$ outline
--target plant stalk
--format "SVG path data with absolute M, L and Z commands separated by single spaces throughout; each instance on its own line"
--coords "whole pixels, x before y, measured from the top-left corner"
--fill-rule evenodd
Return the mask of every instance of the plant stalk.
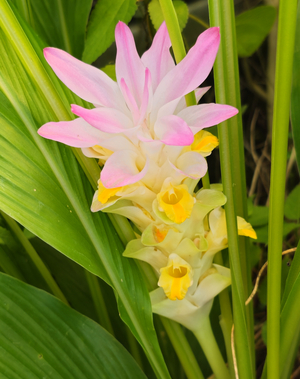
M 268 252 L 268 280 L 267 303 L 268 316 L 267 323 L 267 379 L 279 379 L 280 375 L 280 315 L 282 250 L 284 207 L 285 185 L 289 123 L 289 118 L 291 94 L 293 59 L 297 11 L 297 0 L 290 0 L 288 1 L 280 1 L 279 8 L 279 18 L 277 44 L 276 69 L 275 80 L 274 108 L 273 115 L 272 139 L 271 173 L 270 192 L 270 196 Z

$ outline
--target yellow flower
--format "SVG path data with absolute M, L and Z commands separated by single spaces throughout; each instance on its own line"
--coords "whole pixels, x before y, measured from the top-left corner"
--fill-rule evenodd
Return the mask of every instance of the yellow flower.
M 176 254 L 170 254 L 168 265 L 160 270 L 161 274 L 159 280 L 158 285 L 163 288 L 166 296 L 171 300 L 182 300 L 185 296 L 188 289 L 193 283 L 192 278 L 191 266 L 185 261 Z
M 199 132 L 195 134 L 193 143 L 191 144 L 190 149 L 199 153 L 203 156 L 205 157 L 211 154 L 212 150 L 219 145 L 219 142 L 217 137 L 216 137 L 212 134 L 204 130 L 200 130 Z
M 117 192 L 122 191 L 123 187 L 109 188 L 111 189 L 104 187 L 104 186 L 101 181 L 98 181 L 98 200 L 103 204 L 107 203 L 107 202 L 111 197 L 115 196 Z
M 182 185 L 174 186 L 170 183 L 168 187 L 157 195 L 157 199 L 160 211 L 164 211 L 167 217 L 174 222 L 179 224 L 183 222 L 190 217 L 195 202 L 195 198 L 189 194 L 187 185 Z

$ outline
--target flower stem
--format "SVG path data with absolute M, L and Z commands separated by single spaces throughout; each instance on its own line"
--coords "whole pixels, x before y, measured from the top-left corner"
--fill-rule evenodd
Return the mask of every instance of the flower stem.
M 205 379 L 199 367 L 190 345 L 187 340 L 182 330 L 182 328 L 179 324 L 164 317 L 159 317 L 171 341 L 173 346 L 185 372 L 187 379 Z
M 218 346 L 213 333 L 210 322 L 209 317 L 205 318 L 199 325 L 198 329 L 193 331 L 200 344 L 205 355 L 211 367 L 216 379 L 230 379 L 229 371 L 224 361 L 221 353 Z
M 172 0 L 159 0 L 162 11 L 166 24 L 171 41 L 174 54 L 177 65 L 186 55 L 186 52 L 179 25 L 177 16 Z M 195 93 L 191 92 L 185 96 L 187 106 L 196 105 L 196 100 Z
M 227 287 L 218 295 L 219 299 L 221 311 L 220 325 L 221 327 L 225 343 L 228 362 L 230 370 L 232 377 L 234 377 L 234 373 L 233 360 L 231 346 L 231 330 L 233 322 L 232 317 L 231 304 Z M 218 252 L 214 258 L 214 263 L 223 266 L 223 261 L 222 252 Z
M 187 379 L 203 379 L 204 377 L 199 366 L 192 349 L 185 335 L 182 327 L 177 323 L 167 318 L 160 316 L 160 321 L 162 322 L 163 326 L 180 361 L 185 372 Z M 150 290 L 150 291 L 157 287 L 157 277 L 154 272 L 152 268 L 147 264 L 141 261 L 139 265 L 142 271 L 147 282 L 147 286 Z
M 291 0 L 289 1 L 280 1 L 276 64 L 275 87 L 273 120 L 272 141 L 271 174 L 270 191 L 269 234 L 268 263 L 269 261 L 268 276 L 267 309 L 268 310 L 267 329 L 267 375 L 268 379 L 276 379 L 280 377 L 280 310 L 281 288 L 281 270 L 282 244 L 284 209 L 285 181 L 287 154 L 287 148 L 289 125 L 289 117 L 291 93 L 292 73 L 293 57 L 296 25 L 297 7 L 297 0 Z
M 15 221 L 10 217 L 6 214 L 1 211 L 0 212 L 4 219 L 27 253 L 30 257 L 50 289 L 54 295 L 66 304 L 69 305 L 67 300 L 49 271 L 42 260 L 39 256 L 34 248 L 30 242 L 26 237 L 21 229 Z
M 210 189 L 210 181 L 208 172 L 208 170 L 204 176 L 201 180 L 202 180 L 202 184 L 204 189 Z
M 250 294 L 251 278 L 251 268 L 246 250 L 247 245 L 244 238 L 238 239 L 236 213 L 247 220 L 247 211 L 245 169 L 243 147 L 243 134 L 241 114 L 241 105 L 239 85 L 239 75 L 235 28 L 234 8 L 232 0 L 208 0 L 211 26 L 220 26 L 221 41 L 219 50 L 214 67 L 214 73 L 217 102 L 228 104 L 234 106 L 240 110 L 238 115 L 222 123 L 218 127 L 220 146 L 220 153 L 222 180 L 224 188 L 224 192 L 227 197 L 227 204 L 225 205 L 230 257 L 230 264 L 232 275 L 232 285 L 233 307 L 235 330 L 235 339 L 237 355 L 237 361 L 241 378 L 246 379 L 255 378 L 255 363 L 253 329 L 253 317 L 252 306 L 245 308 L 245 301 Z

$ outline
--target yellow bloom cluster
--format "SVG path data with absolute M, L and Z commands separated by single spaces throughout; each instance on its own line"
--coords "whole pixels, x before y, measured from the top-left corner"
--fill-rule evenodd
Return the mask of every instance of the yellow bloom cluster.
M 202 189 L 195 191 L 197 181 L 187 177 L 183 178 L 169 177 L 164 169 L 153 172 L 152 186 L 142 180 L 136 183 L 114 188 L 105 188 L 100 180 L 94 199 L 92 209 L 119 214 L 131 219 L 141 232 L 137 239 L 133 240 L 127 245 L 124 256 L 141 260 L 150 264 L 156 272 L 158 288 L 151 292 L 153 311 L 185 324 L 186 319 L 191 326 L 200 309 L 209 309 L 214 296 L 230 284 L 230 269 L 213 264 L 214 254 L 228 246 L 225 212 L 222 207 L 226 201 L 221 185 L 212 185 L 210 189 Z M 194 151 L 206 157 L 218 144 L 217 138 L 207 131 L 201 131 L 195 135 L 194 141 L 190 146 L 182 148 L 187 152 Z M 255 232 L 249 223 L 238 216 L 238 234 L 253 238 L 257 238 Z M 159 187 L 156 183 L 163 183 Z

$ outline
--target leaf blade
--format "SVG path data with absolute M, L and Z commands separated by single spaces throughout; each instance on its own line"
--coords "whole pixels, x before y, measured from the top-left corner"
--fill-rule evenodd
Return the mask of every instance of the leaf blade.
M 135 0 L 115 0 L 112 8 L 110 0 L 99 0 L 97 3 L 93 11 L 88 25 L 86 41 L 82 57 L 82 60 L 87 63 L 92 63 L 114 42 L 114 31 L 118 21 L 129 22 L 137 9 Z

